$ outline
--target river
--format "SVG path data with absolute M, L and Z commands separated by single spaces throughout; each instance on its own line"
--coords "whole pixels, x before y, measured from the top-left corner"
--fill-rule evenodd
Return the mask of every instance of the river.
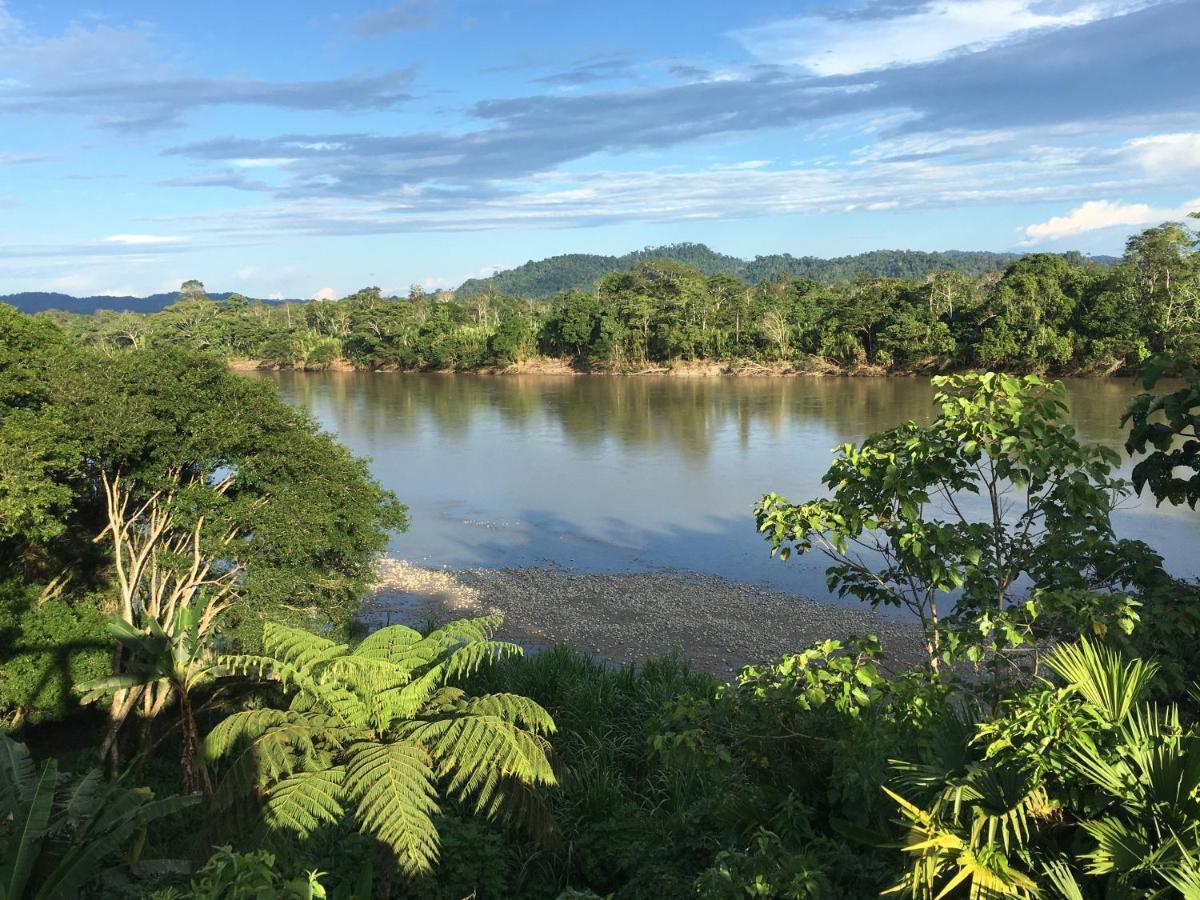
M 386 373 L 300 373 L 267 373 L 287 400 L 302 407 L 356 453 L 370 457 L 373 474 L 409 506 L 412 527 L 392 541 L 394 555 L 424 566 L 473 567 L 555 566 L 587 572 L 642 571 L 665 567 L 700 572 L 826 599 L 823 559 L 815 555 L 782 563 L 769 557 L 767 545 L 756 532 L 751 507 L 760 495 L 772 489 L 795 501 L 818 496 L 833 447 L 909 419 L 928 420 L 933 414 L 929 381 L 921 378 L 684 378 L 665 376 L 492 376 Z M 1120 536 L 1146 540 L 1164 556 L 1171 572 L 1188 577 L 1200 576 L 1200 513 L 1130 498 L 1114 516 Z M 1130 379 L 1076 379 L 1068 382 L 1072 420 L 1082 439 L 1120 448 L 1124 438 L 1119 418 L 1137 386 Z

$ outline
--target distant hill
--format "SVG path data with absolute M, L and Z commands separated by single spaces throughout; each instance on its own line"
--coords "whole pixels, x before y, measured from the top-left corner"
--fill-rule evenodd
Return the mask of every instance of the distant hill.
M 950 270 L 974 277 L 1001 269 L 1024 254 L 977 251 L 947 251 L 941 252 L 882 250 L 829 259 L 808 256 L 796 257 L 786 254 L 759 256 L 749 261 L 716 252 L 703 244 L 681 243 L 636 251 L 620 256 L 569 254 L 526 263 L 516 268 L 499 272 L 488 278 L 467 279 L 455 292 L 460 297 L 468 297 L 490 290 L 511 296 L 546 298 L 571 289 L 590 289 L 601 276 L 616 271 L 630 271 L 649 258 L 666 258 L 691 265 L 708 274 L 730 274 L 752 284 L 784 275 L 828 283 L 852 279 L 859 276 L 917 278 L 932 270 Z M 1091 261 L 1104 265 L 1115 263 L 1116 257 L 1091 257 Z M 1063 254 L 1084 261 L 1080 254 Z
M 77 297 L 57 292 L 22 292 L 0 297 L 0 302 L 7 303 L 27 313 L 36 313 L 52 309 L 88 315 L 101 310 L 126 311 L 145 313 L 156 312 L 178 301 L 180 295 L 178 291 L 151 295 L 146 297 L 120 296 L 99 296 Z M 219 300 L 231 296 L 233 292 L 209 293 L 210 299 Z M 296 300 L 262 300 L 266 303 L 303 302 Z
M 749 261 L 715 251 L 702 243 L 679 243 L 630 252 L 621 256 L 590 254 L 567 254 L 529 262 L 486 278 L 475 278 L 465 281 L 454 293 L 462 299 L 493 290 L 505 295 L 537 299 L 548 298 L 573 289 L 590 289 L 603 276 L 612 272 L 629 272 L 648 259 L 665 258 L 690 265 L 709 275 L 728 274 L 752 284 L 784 275 L 826 283 L 850 280 L 860 276 L 919 279 L 931 270 L 951 270 L 973 277 L 1002 269 L 1024 254 L 980 251 L 942 251 L 880 250 L 836 258 L 796 257 L 789 254 L 760 255 Z M 1 301 L 30 314 L 54 309 L 89 315 L 100 310 L 156 312 L 178 301 L 180 292 L 159 293 L 145 297 L 119 296 L 97 296 L 79 297 L 53 292 L 23 292 L 0 297 Z M 1075 251 L 1061 254 L 1076 266 L 1089 261 L 1102 265 L 1113 265 L 1119 259 L 1109 256 L 1085 257 Z M 207 294 L 216 301 L 231 296 L 231 292 Z M 304 300 L 261 300 L 265 303 L 300 303 Z

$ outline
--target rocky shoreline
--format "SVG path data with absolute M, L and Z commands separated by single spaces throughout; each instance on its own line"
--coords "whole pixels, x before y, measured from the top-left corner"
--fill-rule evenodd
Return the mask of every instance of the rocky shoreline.
M 423 567 L 387 557 L 379 562 L 379 580 L 363 612 L 370 627 L 399 623 L 419 627 L 457 617 L 499 613 L 506 619 L 499 636 L 535 648 L 563 643 L 615 663 L 631 663 L 676 650 L 700 669 L 725 678 L 746 664 L 773 659 L 823 639 L 869 634 L 879 635 L 888 653 L 889 668 L 898 670 L 916 663 L 922 656 L 919 627 L 859 608 L 844 608 L 707 575 L 675 571 L 596 574 L 541 567 L 455 570 Z

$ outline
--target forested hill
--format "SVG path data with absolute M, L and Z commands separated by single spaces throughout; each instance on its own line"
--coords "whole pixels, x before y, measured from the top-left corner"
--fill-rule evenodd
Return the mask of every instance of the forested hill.
M 0 301 L 29 314 L 51 310 L 58 310 L 89 315 L 101 310 L 128 311 L 143 313 L 158 312 L 177 302 L 181 296 L 179 290 L 142 297 L 101 295 L 78 297 L 56 292 L 22 292 L 0 297 Z M 208 294 L 211 299 L 220 300 L 235 296 L 233 292 Z M 262 300 L 266 303 L 303 302 L 298 300 Z
M 876 277 L 919 278 L 931 270 L 948 270 L 975 277 L 1001 269 L 1022 254 L 979 251 L 950 251 L 940 252 L 881 250 L 828 259 L 810 256 L 796 257 L 789 254 L 758 256 L 749 261 L 716 252 L 703 244 L 680 243 L 636 251 L 620 256 L 588 254 L 568 254 L 530 262 L 487 278 L 468 279 L 455 292 L 462 299 L 493 289 L 502 295 L 532 298 L 548 298 L 572 289 L 590 289 L 600 277 L 611 272 L 631 271 L 640 263 L 651 258 L 666 258 L 691 265 L 707 275 L 729 274 L 753 284 L 783 275 L 826 283 L 850 280 L 861 275 Z M 1105 264 L 1116 262 L 1112 257 L 1094 257 L 1093 261 Z

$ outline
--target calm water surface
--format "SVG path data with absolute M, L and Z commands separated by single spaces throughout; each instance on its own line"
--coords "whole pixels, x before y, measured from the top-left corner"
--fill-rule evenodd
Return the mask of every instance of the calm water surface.
M 783 563 L 769 558 L 767 545 L 755 531 L 751 506 L 761 494 L 773 489 L 795 501 L 816 497 L 833 447 L 909 419 L 930 419 L 932 390 L 927 380 L 911 378 L 731 378 L 495 376 L 280 372 L 270 375 L 286 399 L 305 408 L 358 454 L 371 457 L 373 474 L 410 506 L 411 528 L 392 542 L 395 555 L 424 565 L 473 566 L 554 565 L 588 571 L 620 571 L 670 567 L 715 574 L 824 598 L 823 559 L 815 555 Z M 1115 515 L 1119 534 L 1151 542 L 1178 575 L 1199 576 L 1200 512 L 1153 506 L 1134 497 Z M 1073 421 L 1083 439 L 1120 448 L 1124 436 L 1118 421 L 1136 385 L 1129 379 L 1078 379 L 1069 384 Z

